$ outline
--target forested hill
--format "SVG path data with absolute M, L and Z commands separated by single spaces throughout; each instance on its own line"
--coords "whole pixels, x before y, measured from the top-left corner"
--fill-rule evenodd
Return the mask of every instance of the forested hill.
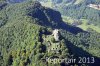
M 76 19 L 85 19 L 90 20 L 88 22 L 98 26 L 100 27 L 100 22 L 99 24 L 100 20 L 100 10 L 96 9 L 92 7 L 87 7 L 91 4 L 98 5 L 100 5 L 100 0 L 37 0 L 41 2 L 47 3 L 46 5 L 49 6 L 47 5 L 48 3 L 50 5 L 51 2 L 52 6 L 49 7 L 51 7 L 61 12 L 62 15 Z
M 49 8 L 45 7 L 44 7 L 37 1 L 25 1 L 18 3 L 13 3 L 15 4 L 10 3 L 6 3 L 8 2 L 4 0 L 0 1 L 0 66 L 48 66 L 56 66 L 53 64 L 47 63 L 46 58 L 46 57 L 53 58 L 69 58 L 73 57 L 77 59 L 79 58 L 77 57 L 89 57 L 89 58 L 93 57 L 95 58 L 95 62 L 92 64 L 87 64 L 89 63 L 84 64 L 72 63 L 68 63 L 68 65 L 86 65 L 91 66 L 96 65 L 100 65 L 99 60 L 100 62 L 100 34 L 90 29 L 88 29 L 88 32 L 86 32 L 79 28 L 69 25 L 62 21 L 61 15 L 59 12 Z M 58 53 L 52 52 L 53 51 L 49 52 L 48 51 L 50 47 L 50 46 L 48 47 L 49 43 L 52 47 L 51 47 L 52 49 L 54 45 L 58 44 L 62 47 L 58 48 L 58 51 L 60 48 L 60 52 L 59 50 Z M 60 38 L 59 41 L 55 41 L 54 36 L 53 38 L 52 33 L 54 29 L 58 29 L 60 34 Z M 61 63 L 57 63 L 56 65 L 58 66 L 66 66 L 63 62 Z
M 59 10 L 63 15 L 68 16 L 73 18 L 76 18 L 76 19 L 86 19 L 89 20 L 89 23 L 93 23 L 93 24 L 100 26 L 100 10 L 94 9 L 94 8 L 88 7 L 88 5 L 90 5 L 90 4 L 100 5 L 100 0 L 66 0 L 66 2 L 62 2 L 62 3 L 60 3 L 60 6 L 59 6 L 59 3 L 55 5 L 58 5 L 55 7 L 54 8 L 57 8 L 57 10 Z M 62 0 L 62 1 L 65 1 L 65 0 Z M 59 1 L 59 0 L 58 0 Z M 70 2 L 71 1 L 71 2 Z M 58 6 L 58 7 L 57 6 Z M 59 7 L 60 7 L 60 8 Z

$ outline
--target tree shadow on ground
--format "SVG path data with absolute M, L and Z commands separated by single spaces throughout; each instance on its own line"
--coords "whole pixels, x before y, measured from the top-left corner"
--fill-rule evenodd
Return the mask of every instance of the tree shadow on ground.
M 66 30 L 74 34 L 76 34 L 80 32 L 86 32 L 84 31 L 80 28 L 69 25 L 62 21 L 62 18 L 60 12 L 54 10 L 49 8 L 44 8 L 41 6 L 36 8 L 35 8 L 27 15 L 34 17 L 32 18 L 37 18 L 39 20 L 37 24 L 47 27 L 52 27 L 50 28 L 57 29 L 55 28 L 60 29 Z
M 71 42 L 67 41 L 67 45 L 69 50 L 71 54 L 74 54 L 77 61 L 76 64 L 77 64 L 80 66 L 81 64 L 77 62 L 80 60 L 79 59 L 79 57 L 84 57 L 88 58 L 89 56 L 90 59 L 88 60 L 92 61 L 91 58 L 93 57 L 94 57 L 95 62 L 93 63 L 83 63 L 83 64 L 87 64 L 89 66 L 99 66 L 100 64 L 100 58 L 97 57 L 92 55 L 81 48 L 78 47 L 72 44 Z

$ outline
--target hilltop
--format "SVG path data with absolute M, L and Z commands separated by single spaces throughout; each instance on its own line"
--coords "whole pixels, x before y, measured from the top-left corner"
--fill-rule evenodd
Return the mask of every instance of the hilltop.
M 73 58 L 71 57 L 78 59 L 78 57 L 94 57 L 95 61 L 94 64 L 95 66 L 99 62 L 100 58 L 100 50 L 99 52 L 100 46 L 100 33 L 98 33 L 90 29 L 88 29 L 88 32 L 81 29 L 77 27 L 75 27 L 64 22 L 62 19 L 60 12 L 43 6 L 37 1 L 33 1 L 29 0 L 31 1 L 26 1 L 18 3 L 8 4 L 7 2 L 3 1 L 2 4 L 6 4 L 5 6 L 1 6 L 0 9 L 0 49 L 0 66 L 48 66 L 56 66 L 54 65 L 61 66 L 66 66 L 64 62 L 55 64 L 47 63 L 46 58 L 47 57 L 52 59 L 53 58 L 59 59 L 68 58 Z M 53 30 L 55 30 L 55 29 L 59 30 L 59 41 L 55 41 L 55 40 L 52 34 Z M 80 65 L 84 65 L 83 63 L 79 64 L 77 62 L 75 63 L 68 63 L 68 65 Z M 92 64 L 90 64 L 86 63 L 85 65 L 92 66 Z M 57 52 L 55 51 L 57 48 Z M 53 49 L 54 51 L 51 50 Z

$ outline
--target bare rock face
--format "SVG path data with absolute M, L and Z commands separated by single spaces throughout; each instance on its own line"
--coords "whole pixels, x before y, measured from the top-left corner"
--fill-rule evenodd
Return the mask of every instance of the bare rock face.
M 52 36 L 53 34 L 55 41 L 59 41 L 59 31 L 60 30 L 57 29 L 53 30 Z

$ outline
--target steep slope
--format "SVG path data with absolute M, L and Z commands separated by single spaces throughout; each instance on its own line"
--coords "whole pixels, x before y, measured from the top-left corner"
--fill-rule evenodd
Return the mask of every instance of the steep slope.
M 81 1 L 81 2 L 77 4 L 73 3 L 66 5 L 67 3 L 64 4 L 63 2 L 60 6 L 59 3 L 57 6 L 53 7 L 62 13 L 62 15 L 63 15 L 71 17 L 75 19 L 85 19 L 90 20 L 87 22 L 95 24 L 96 25 L 100 26 L 99 22 L 100 22 L 99 18 L 100 20 L 100 14 L 99 16 L 100 12 L 98 9 L 95 9 L 87 6 L 91 4 L 99 5 L 100 3 L 100 1 L 99 0 L 93 1 L 95 0 L 85 0 Z M 54 5 L 56 5 L 55 3 Z
M 51 7 L 61 12 L 62 15 L 76 19 L 85 19 L 89 20 L 88 23 L 91 23 L 95 25 L 100 26 L 99 22 L 100 22 L 99 18 L 100 20 L 100 16 L 99 13 L 100 15 L 100 10 L 96 8 L 97 9 L 89 7 L 87 7 L 91 4 L 98 5 L 100 4 L 100 1 L 98 0 L 45 0 L 43 1 L 41 2 L 47 3 L 48 3 L 48 4 L 47 4 L 43 5 L 46 6 Z M 47 5 L 50 4 L 50 1 L 52 6 L 49 6 Z M 39 0 L 40 2 L 42 1 Z
M 77 59 L 79 58 L 77 57 L 85 57 L 83 56 L 90 57 L 94 57 L 95 59 L 95 63 L 93 64 L 97 64 L 100 57 L 100 50 L 99 52 L 100 46 L 100 34 L 95 32 L 91 30 L 88 30 L 91 32 L 85 32 L 81 29 L 76 27 L 71 26 L 67 24 L 62 21 L 61 14 L 57 11 L 41 6 L 41 4 L 39 2 L 35 1 L 26 1 L 26 2 L 11 4 L 8 5 L 0 10 L 0 20 L 2 24 L 0 26 L 0 65 L 3 66 L 48 66 L 55 66 L 55 64 L 51 64 L 47 63 L 46 58 L 46 57 L 55 58 L 69 58 L 73 57 Z M 51 52 L 48 53 L 48 44 L 50 41 L 51 45 L 51 46 L 55 46 L 55 44 L 60 44 L 61 46 L 61 52 L 60 50 L 58 54 Z M 52 31 L 55 29 L 59 29 L 60 37 L 60 41 L 55 41 L 52 35 Z M 80 64 L 76 63 L 68 63 L 68 65 L 75 65 L 75 64 L 79 65 L 83 65 L 82 63 Z M 63 66 L 66 64 L 62 63 L 58 63 L 57 66 Z M 93 66 L 90 64 L 86 63 L 86 65 Z
M 44 50 L 45 45 L 43 44 L 41 40 L 42 38 L 41 34 L 43 33 L 40 32 L 44 31 L 42 32 L 47 31 L 43 34 L 49 34 L 48 33 L 52 28 L 57 27 L 58 27 L 58 25 L 60 21 L 57 20 L 58 19 L 51 16 L 54 16 L 56 14 L 59 19 L 59 20 L 61 20 L 61 17 L 59 18 L 59 13 L 50 9 L 42 7 L 40 3 L 39 2 L 29 1 L 30 2 L 26 2 L 14 4 L 10 4 L 8 5 L 0 11 L 1 23 L 2 21 L 0 28 L 0 37 L 3 37 L 1 38 L 0 39 L 0 66 L 24 66 L 28 65 L 33 66 L 44 66 L 47 64 L 43 62 L 42 59 L 47 54 L 46 50 Z M 50 13 L 47 13 L 47 14 L 43 11 L 49 12 L 50 10 Z M 54 13 L 54 15 L 49 15 L 52 13 Z M 55 23 L 54 22 L 57 23 L 58 24 L 53 24 Z M 51 21 L 55 21 L 53 22 Z M 53 56 L 52 54 L 51 56 Z M 2 24 L 3 23 L 5 24 Z M 47 27 L 49 28 L 46 28 Z

